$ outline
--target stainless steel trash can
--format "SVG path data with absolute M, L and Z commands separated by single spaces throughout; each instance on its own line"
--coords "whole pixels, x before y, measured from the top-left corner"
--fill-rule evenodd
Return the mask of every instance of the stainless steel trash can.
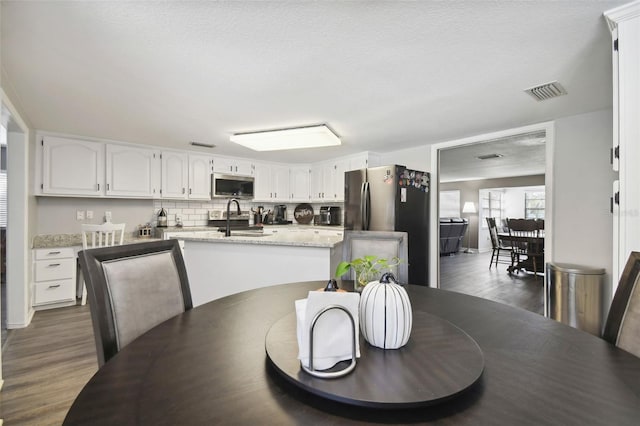
M 598 336 L 601 336 L 610 304 L 611 292 L 610 286 L 606 284 L 604 278 L 605 270 L 601 268 L 594 268 L 571 264 L 559 263 L 547 263 L 546 268 L 545 299 L 545 316 Z

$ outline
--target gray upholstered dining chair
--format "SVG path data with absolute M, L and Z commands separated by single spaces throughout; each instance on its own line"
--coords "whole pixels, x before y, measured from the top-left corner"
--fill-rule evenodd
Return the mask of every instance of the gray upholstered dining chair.
M 408 232 L 380 231 L 345 231 L 343 241 L 343 260 L 347 261 L 367 255 L 374 255 L 389 260 L 395 257 L 401 258 L 401 263 L 394 267 L 393 266 L 391 271 L 396 277 L 400 283 L 408 283 Z M 348 279 L 355 279 L 354 273 L 352 269 L 349 273 Z
M 612 302 L 603 333 L 603 338 L 618 347 L 640 358 L 640 252 L 632 252 L 628 259 Z
M 84 250 L 78 254 L 87 289 L 97 351 L 98 361 L 100 367 L 121 349 L 142 334 L 159 324 L 172 317 L 192 308 L 191 294 L 186 271 L 180 248 L 177 240 L 158 241 Z

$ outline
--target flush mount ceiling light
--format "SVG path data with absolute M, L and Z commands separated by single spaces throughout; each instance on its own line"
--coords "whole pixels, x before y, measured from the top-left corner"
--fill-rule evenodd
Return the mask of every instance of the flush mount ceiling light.
M 231 142 L 236 143 L 257 151 L 265 151 L 295 149 L 332 146 L 341 145 L 341 140 L 325 125 L 310 126 L 275 130 L 233 134 L 230 138 Z

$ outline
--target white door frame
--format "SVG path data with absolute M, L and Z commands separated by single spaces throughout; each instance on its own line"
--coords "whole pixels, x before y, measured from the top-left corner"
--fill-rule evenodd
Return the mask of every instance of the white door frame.
M 0 87 L 0 108 L 7 127 L 7 153 L 11 161 L 7 161 L 8 194 L 7 201 L 7 253 L 6 257 L 7 271 L 7 328 L 14 328 L 26 327 L 30 322 L 34 312 L 30 302 L 31 298 L 31 240 L 29 230 L 29 197 L 31 185 L 29 184 L 30 174 L 30 133 L 29 129 L 3 90 Z
M 481 143 L 494 139 L 507 137 L 525 133 L 544 130 L 546 134 L 545 155 L 545 210 L 552 213 L 545 215 L 545 264 L 551 261 L 553 250 L 553 240 L 551 236 L 553 232 L 553 149 L 555 137 L 555 121 L 549 121 L 531 125 L 449 141 L 438 143 L 431 145 L 431 183 L 430 216 L 430 227 L 433 231 L 434 236 L 429 241 L 429 250 L 431 254 L 429 262 L 429 285 L 440 289 L 439 256 L 439 223 L 438 219 L 439 205 L 439 158 L 440 150 L 450 148 Z

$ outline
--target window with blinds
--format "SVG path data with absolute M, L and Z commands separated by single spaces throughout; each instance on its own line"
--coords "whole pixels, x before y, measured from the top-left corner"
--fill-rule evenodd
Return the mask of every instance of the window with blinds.
M 525 192 L 525 218 L 530 219 L 545 219 L 545 192 Z
M 497 225 L 500 227 L 502 222 L 503 208 L 502 203 L 502 199 L 503 195 L 502 192 L 494 191 L 486 191 L 480 201 L 481 205 L 482 215 L 483 218 L 492 217 L 495 219 Z M 481 225 L 484 229 L 488 227 L 486 220 L 482 220 Z

